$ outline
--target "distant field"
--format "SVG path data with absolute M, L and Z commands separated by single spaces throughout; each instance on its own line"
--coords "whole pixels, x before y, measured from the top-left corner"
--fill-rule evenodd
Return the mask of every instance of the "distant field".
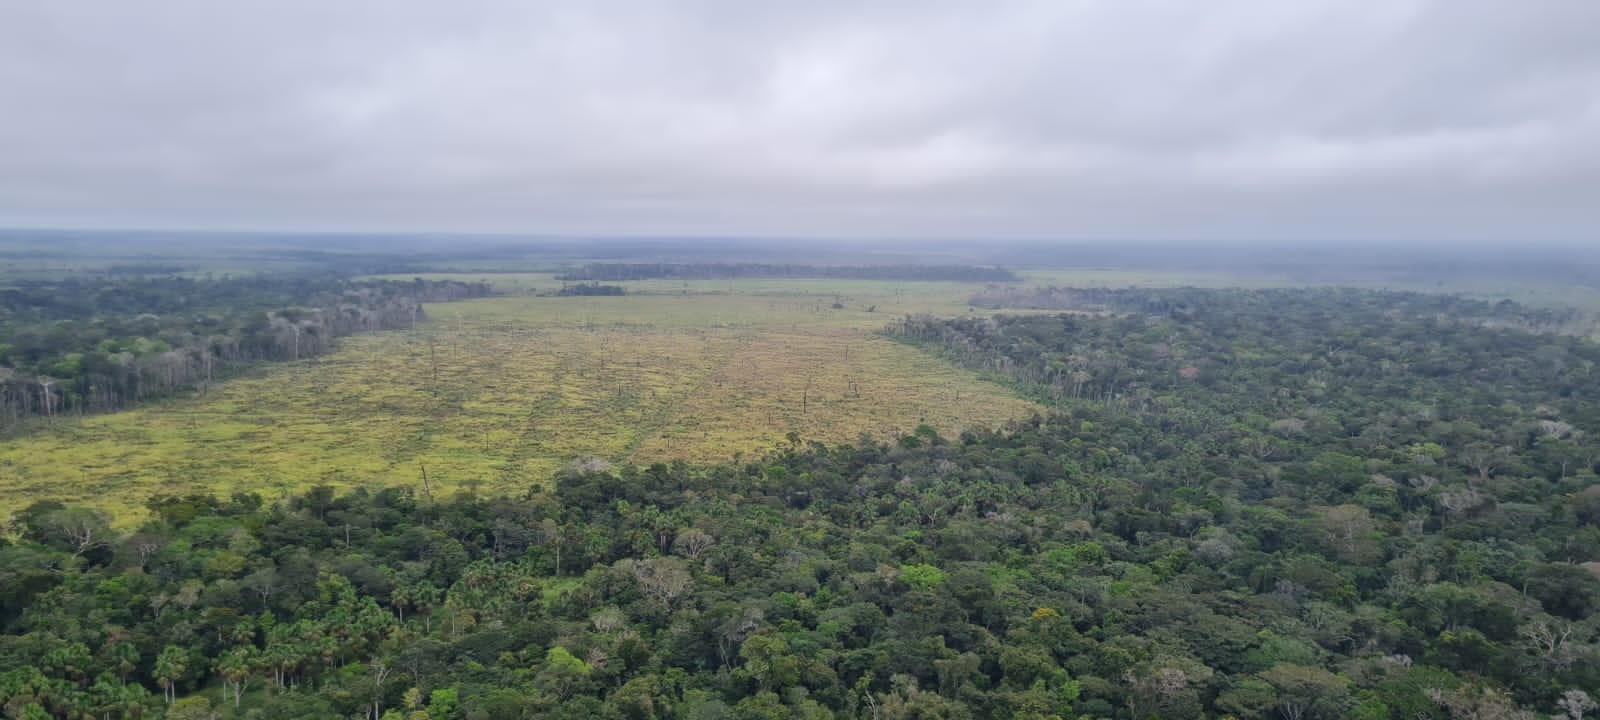
M 1574 307 L 1600 312 L 1600 288 L 1560 284 L 1542 284 L 1460 279 L 1447 283 L 1439 283 L 1372 280 L 1313 283 L 1284 274 L 1261 272 L 1215 273 L 1192 271 L 1135 270 L 1100 268 L 1017 270 L 1024 284 L 1082 287 L 1238 287 L 1251 288 L 1296 287 L 1323 284 L 1423 292 L 1449 292 L 1490 299 L 1509 299 L 1536 307 Z M 910 310 L 943 313 L 966 312 L 964 300 L 980 286 L 976 284 L 942 283 L 881 283 L 814 280 L 734 280 L 691 282 L 692 292 L 747 295 L 808 293 L 820 301 L 832 292 L 865 294 L 868 299 L 889 301 L 879 310 L 900 313 Z M 461 279 L 487 282 L 501 292 L 530 294 L 558 289 L 562 284 L 553 273 L 488 273 L 470 274 L 424 273 L 380 276 L 395 279 Z M 673 294 L 684 290 L 682 281 L 638 281 L 623 283 L 633 293 Z
M 631 282 L 626 297 L 508 297 L 429 306 L 431 321 L 418 329 L 349 337 L 338 352 L 317 360 L 270 367 L 197 397 L 112 415 L 62 421 L 0 444 L 0 516 L 42 497 L 71 500 L 133 519 L 152 494 L 204 490 L 225 494 L 246 490 L 275 495 L 323 482 L 342 487 L 420 484 L 424 466 L 436 494 L 470 487 L 516 491 L 545 482 L 556 469 L 588 456 L 611 461 L 717 461 L 764 452 L 784 443 L 787 433 L 831 443 L 898 436 L 924 422 L 946 433 L 998 425 L 1038 410 L 998 386 L 874 333 L 892 318 L 909 312 L 964 313 L 973 285 L 835 281 Z M 548 276 L 526 275 L 530 285 Z

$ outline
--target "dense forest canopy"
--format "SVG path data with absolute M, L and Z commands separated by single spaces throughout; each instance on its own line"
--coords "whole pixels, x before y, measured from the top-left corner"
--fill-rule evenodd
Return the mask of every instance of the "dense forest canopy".
M 895 334 L 1013 383 L 1059 410 L 1003 430 L 945 438 L 925 427 L 898 440 L 826 447 L 797 437 L 768 458 L 716 466 L 579 464 L 519 497 L 434 497 L 425 486 L 338 495 L 326 489 L 272 504 L 256 496 L 154 498 L 146 525 L 124 534 L 88 510 L 40 502 L 13 519 L 14 540 L 0 546 L 0 704 L 11 717 L 512 718 L 1393 718 L 1583 717 L 1600 682 L 1600 446 L 1598 346 L 1571 334 L 1528 332 L 1540 316 L 1515 306 L 1366 291 L 1177 291 L 1109 293 L 1101 301 L 1116 312 L 959 319 L 906 318 Z
M 1232 322 L 1267 322 L 1302 321 L 1311 317 L 1320 322 L 1355 324 L 1380 321 L 1393 317 L 1440 322 L 1471 322 L 1486 326 L 1507 327 L 1533 331 L 1593 335 L 1600 327 L 1596 314 L 1571 307 L 1532 308 L 1507 300 L 1490 301 L 1447 294 L 1368 290 L 1339 287 L 1315 288 L 1237 289 L 1182 288 L 1144 289 L 1083 288 L 1046 286 L 990 285 L 970 298 L 971 306 L 992 309 L 1060 310 L 1081 313 L 1129 313 L 1137 315 L 1165 315 L 1201 322 L 1207 317 Z M 1287 317 L 1276 321 L 1272 317 L 1288 309 Z

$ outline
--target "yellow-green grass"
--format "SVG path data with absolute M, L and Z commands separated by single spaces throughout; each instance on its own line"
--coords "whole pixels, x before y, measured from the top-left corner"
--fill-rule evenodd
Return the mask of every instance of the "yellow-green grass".
M 955 283 L 891 285 L 867 282 L 805 281 L 701 281 L 685 282 L 649 281 L 624 283 L 630 295 L 583 297 L 507 297 L 429 307 L 430 318 L 447 325 L 459 317 L 501 327 L 522 325 L 532 321 L 547 325 L 593 327 L 614 325 L 709 329 L 758 328 L 772 329 L 833 328 L 879 329 L 892 319 L 910 313 L 960 314 L 970 312 L 966 301 L 979 288 Z
M 0 443 L 0 518 L 38 499 L 58 499 L 106 510 L 125 524 L 137 521 L 146 498 L 163 493 L 251 491 L 274 497 L 323 483 L 343 488 L 403 485 L 421 490 L 423 467 L 436 497 L 479 485 L 486 491 L 518 492 L 548 482 L 555 470 L 585 457 L 644 463 L 673 460 L 712 462 L 757 455 L 784 443 L 789 432 L 826 443 L 855 442 L 862 434 L 888 440 L 926 423 L 947 434 L 999 425 L 1039 409 L 989 382 L 875 332 L 902 312 L 963 312 L 972 286 L 846 282 L 740 282 L 730 283 L 634 283 L 635 295 L 620 297 L 505 297 L 428 306 L 430 321 L 416 329 L 350 337 L 337 351 L 320 359 L 267 367 L 198 396 L 110 415 L 62 420 Z

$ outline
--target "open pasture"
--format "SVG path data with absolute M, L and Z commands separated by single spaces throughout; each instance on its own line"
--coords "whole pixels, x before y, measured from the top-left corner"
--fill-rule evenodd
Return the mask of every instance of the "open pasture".
M 139 516 L 145 498 L 158 493 L 256 491 L 271 497 L 324 482 L 339 487 L 405 485 L 421 489 L 424 469 L 435 496 L 470 488 L 516 492 L 545 481 L 561 467 L 592 456 L 609 462 L 718 461 L 759 454 L 786 442 L 788 433 L 829 443 L 896 437 L 925 422 L 945 433 L 1000 424 L 1038 409 L 994 384 L 874 332 L 905 312 L 963 313 L 972 285 L 833 281 L 633 282 L 624 297 L 506 297 L 429 306 L 430 321 L 415 329 L 347 337 L 338 351 L 319 359 L 267 367 L 213 389 L 206 397 L 182 398 L 117 414 L 55 421 L 0 445 L 0 514 L 9 514 L 35 499 L 54 498 L 105 509 L 125 521 Z

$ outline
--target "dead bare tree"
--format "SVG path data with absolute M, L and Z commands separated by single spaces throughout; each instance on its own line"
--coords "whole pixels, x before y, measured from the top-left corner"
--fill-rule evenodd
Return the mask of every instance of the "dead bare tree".
M 371 664 L 372 677 L 374 682 L 373 691 L 373 699 L 371 705 L 371 720 L 378 720 L 381 716 L 381 686 L 391 673 L 393 668 L 386 662 L 379 660 Z
M 1495 471 L 1501 468 L 1509 454 L 1509 448 L 1492 446 L 1485 443 L 1472 443 L 1463 448 L 1461 455 L 1462 461 L 1470 468 L 1476 472 L 1478 482 L 1487 481 Z
M 1531 622 L 1522 628 L 1520 633 L 1533 652 L 1532 662 L 1539 670 L 1547 672 L 1559 672 L 1570 668 L 1577 659 L 1577 654 L 1571 644 L 1573 629 L 1570 623 L 1546 617 Z
M 680 554 L 692 561 L 698 558 L 705 550 L 710 548 L 715 542 L 714 538 L 708 533 L 698 528 L 688 528 L 679 532 L 674 541 L 674 549 Z
M 1568 720 L 1583 720 L 1587 713 L 1600 707 L 1587 693 L 1581 690 L 1570 690 L 1565 692 L 1557 702 L 1557 706 Z

